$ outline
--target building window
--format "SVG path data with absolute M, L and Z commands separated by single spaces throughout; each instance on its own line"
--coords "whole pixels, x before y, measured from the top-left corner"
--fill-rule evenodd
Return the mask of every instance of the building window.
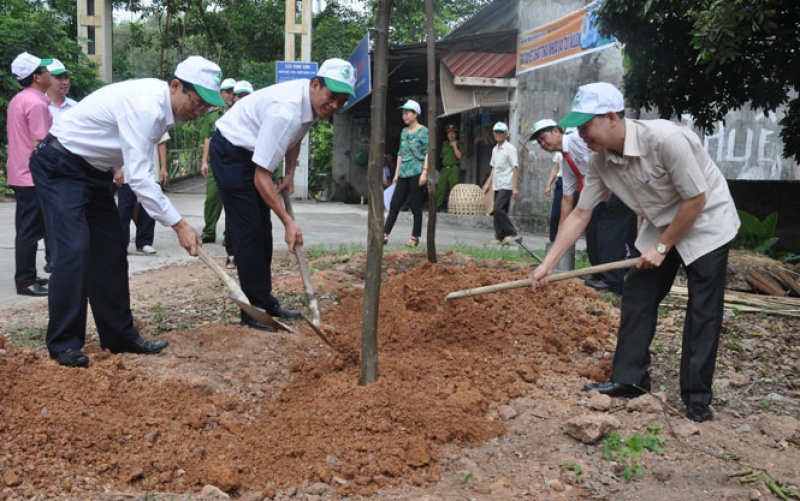
M 86 0 L 86 12 L 88 16 L 94 16 L 95 14 L 95 5 L 94 0 Z
M 87 26 L 87 37 L 88 41 L 87 46 L 87 55 L 96 55 L 96 26 Z

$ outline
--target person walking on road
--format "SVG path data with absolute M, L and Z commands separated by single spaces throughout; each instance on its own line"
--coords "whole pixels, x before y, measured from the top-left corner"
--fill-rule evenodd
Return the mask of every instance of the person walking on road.
M 684 267 L 688 280 L 689 298 L 684 326 L 680 367 L 680 395 L 690 419 L 699 423 L 712 419 L 712 384 L 723 314 L 725 283 L 730 242 L 736 236 L 740 221 L 725 178 L 703 147 L 702 141 L 689 127 L 664 120 L 633 120 L 623 118 L 623 95 L 611 84 L 600 82 L 581 86 L 572 105 L 572 111 L 558 124 L 563 127 L 577 127 L 581 136 L 595 153 L 591 158 L 580 201 L 561 226 L 551 250 L 531 275 L 533 290 L 547 285 L 545 280 L 570 246 L 574 244 L 589 223 L 595 206 L 614 192 L 644 220 L 635 245 L 642 253 L 635 267 L 628 272 L 622 294 L 621 319 L 610 381 L 589 384 L 584 387 L 614 397 L 635 397 L 651 389 L 649 349 L 657 326 L 659 304 L 669 291 L 679 268 Z
M 142 338 L 134 326 L 130 305 L 128 266 L 119 218 L 111 187 L 115 173 L 124 165 L 131 188 L 151 217 L 175 230 L 181 246 L 195 256 L 201 237 L 177 211 L 160 189 L 151 172 L 152 159 L 157 142 L 175 123 L 193 120 L 205 114 L 211 107 L 224 105 L 219 94 L 220 67 L 200 56 L 191 56 L 179 64 L 169 82 L 153 79 L 138 79 L 107 85 L 89 95 L 61 118 L 35 150 L 31 159 L 31 168 L 45 216 L 45 224 L 53 246 L 54 271 L 51 276 L 46 344 L 50 355 L 61 365 L 73 367 L 87 366 L 90 359 L 82 352 L 86 331 L 87 300 L 91 303 L 101 347 L 115 353 L 127 352 L 145 354 L 159 353 L 169 344 L 164 341 L 149 341 Z
M 273 317 L 296 318 L 301 315 L 299 311 L 282 308 L 278 299 L 273 296 L 271 269 L 273 249 L 271 211 L 281 220 L 285 229 L 285 240 L 291 251 L 303 243 L 302 231 L 280 202 L 279 194 L 285 190 L 294 192 L 294 174 L 302 140 L 316 119 L 327 119 L 340 110 L 354 93 L 356 75 L 352 63 L 339 59 L 329 59 L 321 65 L 317 74 L 311 80 L 301 79 L 276 84 L 259 90 L 242 99 L 216 122 L 217 129 L 211 138 L 209 159 L 230 225 L 242 289 L 252 305 L 264 309 Z M 255 320 L 242 311 L 241 324 L 251 328 L 272 331 L 271 327 Z M 276 189 L 272 175 L 283 159 L 285 175 Z
M 493 136 L 496 144 L 492 151 L 490 164 L 492 169 L 483 187 L 483 193 L 488 194 L 490 190 L 494 190 L 493 220 L 495 236 L 494 244 L 507 245 L 517 238 L 517 231 L 508 214 L 511 199 L 519 197 L 518 184 L 518 157 L 516 149 L 507 141 L 508 135 L 508 126 L 503 122 L 497 122 L 493 127 Z
M 454 124 L 448 124 L 446 128 L 447 140 L 442 144 L 440 156 L 442 165 L 437 181 L 436 196 L 436 205 L 438 209 L 444 208 L 447 204 L 450 192 L 454 186 L 460 182 L 460 166 L 461 160 L 466 152 L 465 144 L 458 140 L 458 127 Z
M 422 220 L 422 209 L 424 198 L 424 190 L 427 182 L 428 162 L 428 129 L 418 121 L 422 111 L 419 103 L 413 100 L 408 100 L 401 108 L 402 118 L 406 126 L 401 133 L 400 147 L 397 156 L 397 167 L 392 181 L 395 187 L 390 206 L 390 210 L 384 225 L 384 244 L 388 243 L 389 237 L 402 207 L 407 199 L 413 215 L 413 223 L 412 234 L 407 243 L 411 247 L 418 247 L 421 234 Z

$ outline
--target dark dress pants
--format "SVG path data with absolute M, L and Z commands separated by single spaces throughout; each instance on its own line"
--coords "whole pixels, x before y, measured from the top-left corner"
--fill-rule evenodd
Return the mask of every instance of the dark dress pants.
M 428 188 L 419 186 L 420 174 L 405 178 L 398 178 L 393 196 L 390 205 L 390 210 L 385 223 L 384 230 L 384 234 L 390 234 L 395 224 L 400 211 L 407 199 L 413 215 L 412 237 L 421 237 L 422 217 L 422 209 L 425 197 L 424 192 Z
M 508 212 L 510 208 L 510 203 L 513 192 L 510 190 L 496 190 L 494 198 L 493 215 L 493 222 L 496 240 L 503 240 L 506 236 L 517 235 L 517 229 L 511 221 Z
M 563 182 L 561 177 L 559 176 L 556 181 L 552 193 L 552 202 L 549 233 L 550 243 L 554 242 L 556 238 L 561 214 L 561 206 L 563 191 Z
M 21 187 L 11 186 L 15 194 L 16 203 L 15 220 L 15 264 L 16 268 L 14 277 L 16 289 L 21 290 L 33 285 L 37 278 L 36 263 L 36 256 L 39 240 L 45 237 L 45 227 L 42 212 L 35 187 Z
M 134 220 L 136 227 L 136 231 L 135 244 L 137 249 L 141 249 L 146 245 L 153 245 L 154 240 L 155 222 L 149 215 L 139 202 L 135 194 L 128 184 L 123 184 L 117 192 L 119 217 L 123 235 L 123 240 L 126 250 L 128 246 L 130 238 L 130 221 Z
M 688 278 L 689 295 L 683 333 L 680 372 L 680 384 L 681 398 L 685 404 L 696 403 L 710 405 L 712 398 L 712 384 L 719 338 L 722 325 L 725 283 L 729 243 L 710 252 L 684 267 Z M 679 267 L 684 263 L 674 247 L 667 255 L 660 267 L 651 269 L 632 268 L 626 278 L 622 296 L 621 319 L 613 366 L 612 381 L 624 384 L 643 384 L 649 382 L 649 369 L 651 362 L 649 348 L 656 330 L 659 304 L 670 290 Z
M 46 341 L 49 352 L 53 356 L 67 349 L 81 349 L 85 340 L 87 308 L 87 298 L 91 305 L 102 348 L 117 348 L 140 337 L 134 326 L 131 312 L 128 278 L 128 266 L 117 209 L 112 192 L 113 172 L 100 172 L 82 161 L 66 155 L 49 146 L 35 149 L 31 162 L 31 169 L 44 216 L 49 241 L 52 246 L 53 272 L 50 277 L 48 303 L 49 307 L 49 320 Z
M 622 260 L 639 254 L 634 245 L 636 237 L 636 215 L 613 193 L 608 202 L 602 202 L 594 208 L 591 219 L 585 231 L 586 244 L 589 261 L 593 266 Z M 618 290 L 622 288 L 626 270 L 616 270 L 598 274 L 613 289 Z
M 210 143 L 209 156 L 210 162 L 220 193 L 226 215 L 226 225 L 230 225 L 228 239 L 232 239 L 242 290 L 254 306 L 270 311 L 279 306 L 279 302 L 271 293 L 271 266 L 273 249 L 271 212 L 254 185 L 255 168 L 259 168 L 252 161 L 252 152 L 233 145 L 217 130 L 213 135 Z M 242 320 L 248 320 L 248 316 L 242 311 Z

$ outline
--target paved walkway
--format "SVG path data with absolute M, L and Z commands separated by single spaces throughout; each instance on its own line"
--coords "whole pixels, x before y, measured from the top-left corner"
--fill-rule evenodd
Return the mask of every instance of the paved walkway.
M 351 205 L 333 202 L 323 203 L 296 200 L 293 205 L 296 217 L 303 231 L 306 246 L 323 245 L 327 247 L 337 247 L 342 244 L 367 246 L 367 205 Z M 490 217 L 461 217 L 440 213 L 437 222 L 437 248 L 442 249 L 456 246 L 485 247 L 493 237 Z M 13 279 L 15 267 L 14 260 L 14 217 L 16 205 L 13 201 L 9 203 L 0 203 L 0 307 L 31 301 L 44 301 L 44 299 L 17 295 Z M 134 245 L 130 245 L 129 265 L 131 274 L 138 273 L 196 259 L 191 257 L 179 246 L 173 230 L 156 224 L 154 247 L 159 251 L 155 256 L 137 255 Z M 205 188 L 205 179 L 189 179 L 170 188 L 167 194 L 180 213 L 199 231 L 203 226 L 203 207 Z M 389 248 L 402 248 L 411 232 L 411 213 L 403 212 L 395 226 Z M 276 251 L 285 251 L 283 225 L 273 216 L 273 237 Z M 221 240 L 224 216 L 218 225 L 218 243 L 203 246 L 210 255 L 224 256 Z M 523 235 L 525 244 L 534 249 L 544 249 L 547 235 Z M 47 276 L 40 270 L 44 265 L 43 246 L 40 242 L 38 261 L 40 276 Z M 426 217 L 423 221 L 423 236 L 421 244 L 423 249 L 427 221 Z

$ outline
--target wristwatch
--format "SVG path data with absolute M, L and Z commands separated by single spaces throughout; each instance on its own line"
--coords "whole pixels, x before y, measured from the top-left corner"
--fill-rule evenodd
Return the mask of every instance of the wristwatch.
M 658 242 L 657 243 L 655 247 L 656 247 L 656 251 L 661 255 L 666 255 L 667 251 L 667 248 L 665 244 Z

